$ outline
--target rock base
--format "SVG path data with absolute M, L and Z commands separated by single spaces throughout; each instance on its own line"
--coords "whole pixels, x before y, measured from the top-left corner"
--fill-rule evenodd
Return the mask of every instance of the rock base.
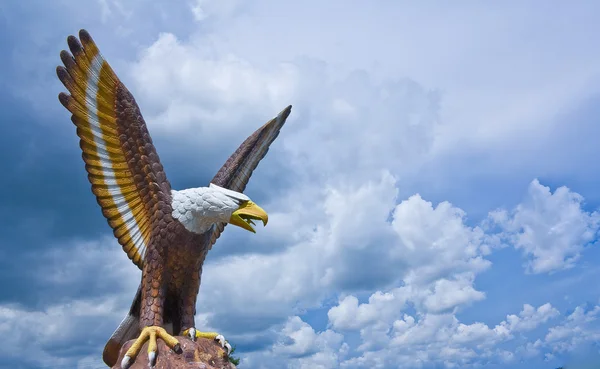
M 160 339 L 157 340 L 158 350 L 156 362 L 154 368 L 160 369 L 236 369 L 235 365 L 229 362 L 226 352 L 216 341 L 204 338 L 200 338 L 195 342 L 184 336 L 176 336 L 181 345 L 182 353 L 177 353 L 172 350 Z M 132 369 L 148 369 L 149 365 L 147 352 L 148 342 L 142 348 L 135 361 L 129 368 Z M 135 340 L 130 340 L 121 348 L 117 364 L 111 369 L 121 369 L 121 362 L 126 352 Z

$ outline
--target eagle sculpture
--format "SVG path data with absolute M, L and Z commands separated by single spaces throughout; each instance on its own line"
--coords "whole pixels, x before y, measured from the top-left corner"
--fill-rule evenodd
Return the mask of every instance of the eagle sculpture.
M 71 119 L 75 126 L 92 190 L 115 236 L 127 255 L 142 271 L 141 282 L 128 314 L 107 342 L 103 354 L 103 361 L 110 367 L 115 366 L 121 347 L 129 340 L 137 338 L 125 355 L 121 363 L 123 369 L 128 368 L 135 360 L 143 345 L 148 342 L 148 361 L 154 366 L 157 356 L 157 338 L 161 339 L 176 352 L 181 352 L 180 345 L 174 335 L 182 335 L 194 340 L 200 337 L 216 339 L 229 354 L 231 347 L 222 336 L 214 332 L 201 332 L 196 329 L 194 320 L 196 299 L 199 290 L 202 267 L 207 253 L 222 233 L 226 224 L 232 224 L 254 233 L 254 221 L 262 221 L 265 226 L 268 220 L 267 213 L 243 193 L 251 175 L 268 150 L 291 112 L 291 105 L 250 135 L 223 165 L 207 187 L 174 190 L 168 181 L 139 108 L 134 98 L 103 57 L 88 32 L 81 29 L 78 40 L 74 35 L 67 38 L 70 53 L 64 50 L 59 54 L 64 66 L 57 66 L 58 77 L 70 94 L 60 92 L 59 100 L 66 109 L 72 113 Z

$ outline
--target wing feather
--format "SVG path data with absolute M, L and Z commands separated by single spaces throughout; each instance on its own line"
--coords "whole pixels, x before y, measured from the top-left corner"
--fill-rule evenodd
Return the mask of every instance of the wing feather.
M 272 142 L 277 138 L 291 111 L 292 106 L 288 106 L 283 110 L 274 118 L 269 121 L 247 138 L 229 158 L 210 182 L 225 188 L 239 192 L 243 192 L 253 172 L 267 153 Z M 212 247 L 223 231 L 227 223 L 217 223 L 214 227 L 211 238 L 209 247 Z
M 144 253 L 151 241 L 152 227 L 158 202 L 169 203 L 170 187 L 142 116 L 135 100 L 104 58 L 86 30 L 80 30 L 79 39 L 73 36 L 66 38 L 70 51 L 61 50 L 60 57 L 64 66 L 57 67 L 57 76 L 70 94 L 59 93 L 59 102 L 72 113 L 71 120 L 75 126 L 91 188 L 113 233 L 128 256 L 139 268 L 143 267 Z

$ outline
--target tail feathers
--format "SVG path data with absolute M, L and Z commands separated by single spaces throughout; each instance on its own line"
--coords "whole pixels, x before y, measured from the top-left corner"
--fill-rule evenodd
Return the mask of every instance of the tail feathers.
M 106 343 L 103 354 L 103 360 L 109 367 L 113 367 L 116 363 L 118 359 L 121 347 L 128 341 L 138 337 L 140 333 L 139 322 L 139 318 L 133 315 L 128 314 Z
M 120 349 L 127 341 L 138 337 L 141 332 L 139 322 L 139 315 L 141 300 L 141 284 L 140 284 L 137 291 L 129 312 L 112 335 L 106 344 L 103 353 L 103 360 L 109 367 L 113 367 L 118 360 Z

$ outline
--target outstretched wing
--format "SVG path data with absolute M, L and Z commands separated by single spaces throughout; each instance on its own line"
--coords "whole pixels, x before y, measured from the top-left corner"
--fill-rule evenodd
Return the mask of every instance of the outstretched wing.
M 63 50 L 60 54 L 64 67 L 57 66 L 57 75 L 70 94 L 60 92 L 59 100 L 72 114 L 71 120 L 75 125 L 91 187 L 114 234 L 132 262 L 142 269 L 145 252 L 151 241 L 152 224 L 161 218 L 160 205 L 169 204 L 170 187 L 135 99 L 119 79 L 102 55 L 87 31 L 80 30 L 79 39 L 70 35 L 67 40 L 71 53 Z
M 243 192 L 253 172 L 264 157 L 268 151 L 271 144 L 277 137 L 282 127 L 285 123 L 291 111 L 291 104 L 278 114 L 278 116 L 268 122 L 249 136 L 229 158 L 210 182 L 225 188 L 239 192 Z M 211 237 L 210 247 L 212 247 L 226 226 L 226 223 L 217 223 Z

